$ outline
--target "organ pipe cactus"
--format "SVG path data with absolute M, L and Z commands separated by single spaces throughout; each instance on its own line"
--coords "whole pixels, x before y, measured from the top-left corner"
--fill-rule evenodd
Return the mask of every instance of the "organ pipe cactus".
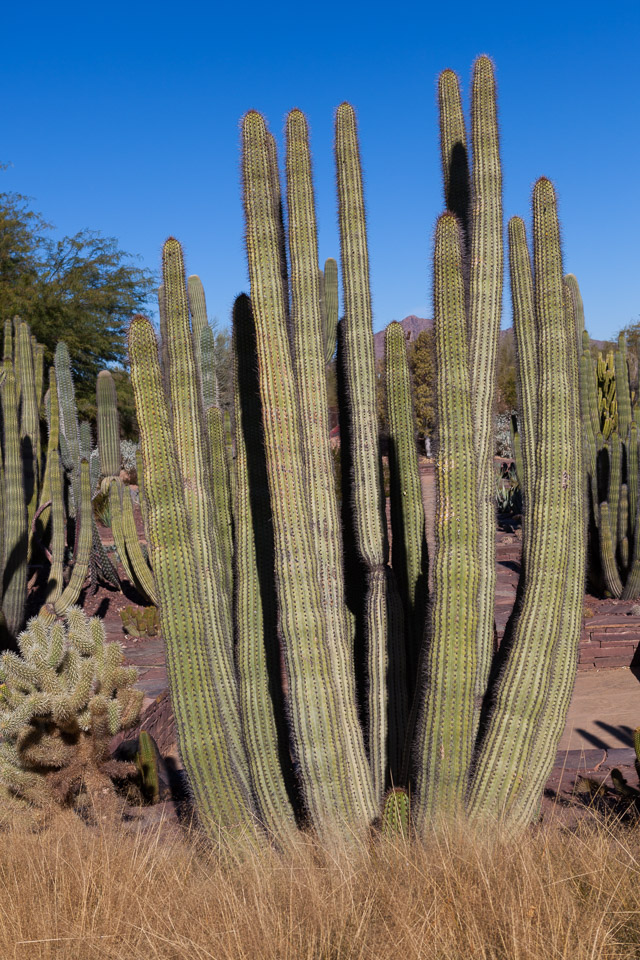
M 640 544 L 638 434 L 633 397 L 630 384 L 625 334 L 619 334 L 617 351 L 594 361 L 590 352 L 588 334 L 585 333 L 580 364 L 580 400 L 585 452 L 585 465 L 590 507 L 590 531 L 588 551 L 588 570 L 593 589 L 626 600 L 640 597 Z M 580 297 L 576 279 L 567 277 L 566 281 L 572 304 Z
M 422 834 L 439 817 L 462 812 L 479 819 L 502 817 L 515 826 L 532 820 L 560 733 L 575 671 L 583 576 L 581 458 L 577 412 L 576 320 L 565 301 L 554 190 L 546 179 L 534 188 L 533 278 L 521 223 L 510 230 L 512 260 L 521 266 L 513 307 L 518 316 L 520 392 L 526 399 L 522 427 L 527 555 L 510 637 L 492 658 L 493 579 L 493 476 L 487 489 L 494 364 L 502 273 L 500 186 L 492 64 L 483 56 L 474 69 L 472 128 L 474 163 L 470 180 L 458 85 L 449 71 L 441 79 L 443 165 L 448 211 L 438 220 L 434 269 L 439 431 L 434 592 L 427 609 L 417 584 L 426 581 L 424 534 L 404 340 L 395 326 L 387 337 L 390 419 L 397 471 L 392 483 L 394 537 L 408 545 L 389 560 L 376 419 L 371 304 L 362 180 L 354 110 L 342 103 L 335 118 L 344 315 L 338 337 L 342 392 L 344 526 L 339 519 L 329 442 L 325 366 L 326 267 L 323 299 L 306 120 L 297 109 L 287 117 L 286 192 L 280 190 L 275 143 L 259 113 L 249 112 L 242 123 L 242 170 L 251 299 L 240 297 L 234 310 L 235 432 L 233 484 L 221 468 L 221 446 L 207 426 L 189 315 L 181 248 L 172 238 L 164 249 L 163 345 L 170 397 L 163 388 L 156 338 L 149 322 L 137 316 L 130 329 L 131 371 L 141 432 L 149 549 L 154 571 L 180 748 L 200 816 L 213 836 L 261 828 L 283 844 L 297 820 L 308 822 L 322 835 L 363 836 L 374 822 L 406 827 L 406 788 L 411 787 L 412 826 Z M 232 563 L 224 543 L 230 524 L 214 504 L 221 493 L 233 503 Z M 382 802 L 389 786 L 401 789 L 394 801 Z M 283 192 L 287 203 L 287 232 L 280 212 Z

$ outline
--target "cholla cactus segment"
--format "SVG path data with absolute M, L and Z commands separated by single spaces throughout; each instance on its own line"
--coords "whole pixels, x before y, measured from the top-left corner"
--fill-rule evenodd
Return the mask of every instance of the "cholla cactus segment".
M 71 805 L 93 800 L 98 790 L 107 803 L 115 800 L 111 776 L 128 773 L 128 766 L 110 758 L 109 741 L 118 732 L 134 725 L 139 717 L 143 693 L 134 687 L 137 676 L 137 668 L 126 666 L 120 644 L 106 642 L 104 627 L 100 618 L 87 618 L 80 608 L 70 607 L 64 619 L 48 624 L 34 617 L 18 638 L 19 653 L 5 652 L 0 659 L 0 782 L 14 795 L 40 805 L 54 800 Z

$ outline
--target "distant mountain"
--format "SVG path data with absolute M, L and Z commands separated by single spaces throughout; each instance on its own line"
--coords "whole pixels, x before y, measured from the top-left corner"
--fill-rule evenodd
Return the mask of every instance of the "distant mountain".
M 413 314 L 404 318 L 400 323 L 404 330 L 409 343 L 413 342 L 423 330 L 430 329 L 433 325 L 432 319 L 418 317 Z M 385 331 L 384 329 L 374 334 L 374 343 L 376 360 L 384 358 L 384 349 Z

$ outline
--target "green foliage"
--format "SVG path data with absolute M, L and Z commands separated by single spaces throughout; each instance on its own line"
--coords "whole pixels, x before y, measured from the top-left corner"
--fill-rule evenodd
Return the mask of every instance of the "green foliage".
M 97 616 L 89 620 L 79 607 L 70 607 L 63 622 L 56 620 L 47 626 L 38 618 L 33 618 L 18 639 L 20 655 L 8 651 L 0 658 L 0 678 L 3 684 L 0 700 L 0 782 L 13 794 L 40 806 L 52 800 L 66 805 L 103 807 L 116 801 L 111 777 L 129 773 L 129 767 L 111 759 L 109 744 L 115 734 L 134 725 L 138 719 L 143 694 L 133 686 L 137 678 L 137 668 L 125 666 L 122 650 L 117 643 L 107 643 L 103 623 Z
M 409 346 L 408 359 L 412 377 L 413 394 L 415 414 L 418 431 L 421 437 L 434 437 L 436 424 L 436 362 L 434 329 L 432 328 L 420 332 L 414 342 Z
M 19 317 L 28 321 L 34 334 L 45 347 L 45 363 L 47 367 L 52 363 L 56 343 L 64 338 L 68 345 L 83 416 L 95 408 L 95 378 L 104 365 L 126 364 L 126 329 L 130 316 L 147 301 L 153 286 L 151 273 L 137 265 L 134 258 L 120 249 L 115 238 L 107 238 L 94 231 L 84 230 L 71 237 L 54 239 L 50 234 L 52 228 L 40 215 L 29 209 L 28 198 L 13 194 L 0 193 L 0 319 Z

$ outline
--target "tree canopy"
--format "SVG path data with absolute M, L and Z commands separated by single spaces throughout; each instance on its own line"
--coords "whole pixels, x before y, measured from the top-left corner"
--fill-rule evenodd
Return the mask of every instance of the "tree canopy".
M 119 249 L 117 240 L 86 229 L 70 237 L 55 240 L 51 235 L 52 226 L 30 208 L 28 199 L 18 194 L 0 193 L 0 321 L 18 316 L 30 324 L 32 332 L 45 347 L 45 364 L 52 364 L 56 342 L 63 339 L 68 345 L 75 379 L 79 405 L 91 406 L 95 398 L 95 383 L 98 372 L 106 366 L 127 367 L 126 336 L 130 316 L 143 308 L 154 286 L 153 273 L 135 264 L 135 257 Z

